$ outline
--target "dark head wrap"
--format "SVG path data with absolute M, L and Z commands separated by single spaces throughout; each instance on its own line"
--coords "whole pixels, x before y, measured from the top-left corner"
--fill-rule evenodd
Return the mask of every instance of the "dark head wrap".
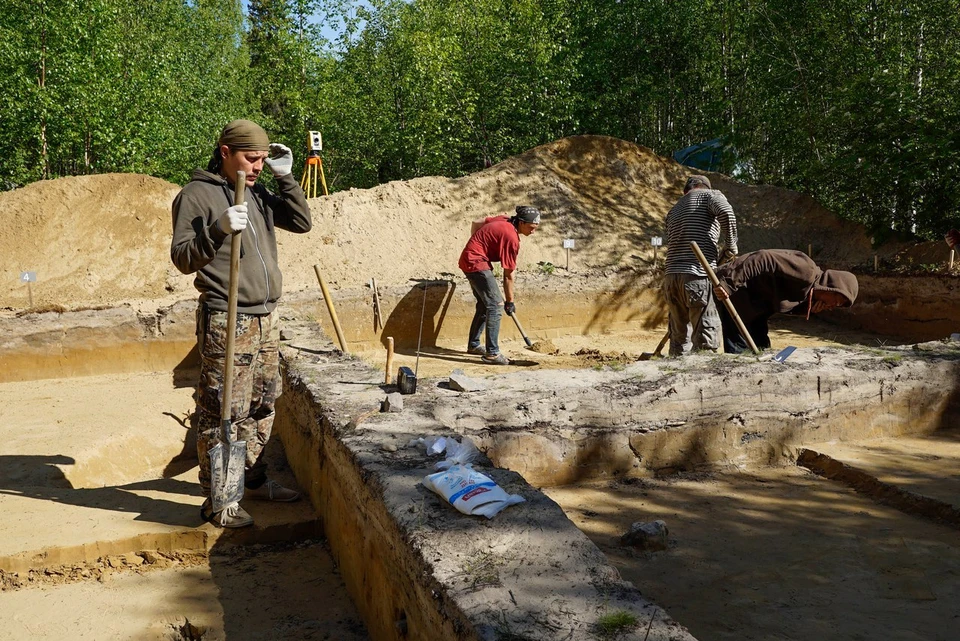
M 250 120 L 238 119 L 227 124 L 222 131 L 218 141 L 218 145 L 227 145 L 233 150 L 265 151 L 269 151 L 269 137 L 263 128 Z
M 249 120 L 239 119 L 230 122 L 223 129 L 219 137 L 212 155 L 207 167 L 207 171 L 216 174 L 220 173 L 223 160 L 220 149 L 221 145 L 226 145 L 233 150 L 269 151 L 269 139 L 263 128 Z
M 531 224 L 540 224 L 541 216 L 541 212 L 536 208 L 532 206 L 516 206 L 514 220 L 518 222 L 525 222 Z

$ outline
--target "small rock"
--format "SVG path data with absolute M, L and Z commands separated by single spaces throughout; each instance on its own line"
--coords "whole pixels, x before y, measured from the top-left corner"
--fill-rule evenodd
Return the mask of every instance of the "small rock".
M 107 564 L 112 568 L 122 568 L 124 564 L 122 558 L 118 557 L 111 556 L 107 558 Z
M 381 412 L 399 412 L 403 410 L 403 396 L 398 392 L 394 392 L 387 395 L 385 399 L 382 401 L 381 408 Z
M 458 391 L 465 392 L 481 391 L 486 389 L 486 385 L 482 382 L 466 376 L 462 370 L 458 369 L 451 373 L 448 383 L 451 389 Z
M 398 449 L 396 445 L 391 443 L 386 443 L 382 445 L 381 444 L 381 449 L 386 452 L 392 453 L 397 451 Z
M 134 553 L 126 553 L 122 557 L 127 566 L 137 567 L 143 565 L 144 559 L 140 556 Z
M 653 522 L 636 522 L 631 525 L 630 531 L 622 535 L 621 540 L 622 544 L 649 551 L 664 550 L 667 548 L 668 528 L 663 520 L 657 520 Z
M 293 338 L 293 334 L 287 330 L 285 329 L 281 329 L 280 334 L 280 339 L 284 341 L 288 341 L 292 339 Z
M 162 560 L 163 558 L 159 553 L 153 550 L 140 551 L 139 555 L 146 563 L 151 565 L 156 564 Z

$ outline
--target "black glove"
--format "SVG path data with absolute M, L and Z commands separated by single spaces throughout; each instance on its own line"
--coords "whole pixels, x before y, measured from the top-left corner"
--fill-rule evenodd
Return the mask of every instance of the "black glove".
M 505 302 L 504 306 L 504 310 L 506 314 L 511 316 L 515 313 L 516 307 L 515 303 L 511 301 L 512 302 Z

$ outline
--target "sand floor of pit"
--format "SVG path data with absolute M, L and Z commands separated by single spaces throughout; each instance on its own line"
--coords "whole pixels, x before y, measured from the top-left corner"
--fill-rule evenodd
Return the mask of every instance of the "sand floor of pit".
M 653 354 L 666 332 L 666 327 L 652 330 L 638 327 L 607 334 L 577 335 L 548 339 L 559 350 L 556 354 L 536 352 L 528 348 L 508 318 L 504 318 L 501 326 L 500 349 L 512 362 L 508 367 L 483 364 L 481 357 L 465 353 L 466 335 L 461 343 L 440 340 L 437 345 L 422 348 L 418 364 L 416 349 L 395 353 L 391 377 L 394 383 L 399 366 L 417 368 L 418 377 L 445 377 L 458 368 L 469 376 L 484 377 L 520 369 L 619 368 L 645 354 Z M 815 318 L 808 321 L 801 317 L 778 315 L 770 320 L 771 353 L 789 346 L 797 348 L 859 346 L 867 348 L 899 344 L 897 340 L 880 338 L 875 334 L 844 328 Z M 384 349 L 365 349 L 354 354 L 382 372 L 385 368 L 386 354 Z M 531 342 L 547 341 L 538 337 L 534 325 L 528 326 L 525 321 L 524 328 Z M 667 356 L 670 347 L 667 343 L 660 355 Z
M 892 630 L 891 639 L 934 639 L 951 621 L 959 587 L 960 556 L 955 533 L 873 504 L 841 487 L 798 470 L 781 468 L 731 474 L 596 485 L 586 484 L 548 490 L 580 528 L 593 538 L 625 576 L 703 639 L 872 639 L 877 630 Z M 297 556 L 282 552 L 236 565 L 211 563 L 148 574 L 119 574 L 105 584 L 90 580 L 62 585 L 38 585 L 0 594 L 0 629 L 14 630 L 12 639 L 56 639 L 67 629 L 96 636 L 103 630 L 116 630 L 103 638 L 123 638 L 128 626 L 159 625 L 178 614 L 216 628 L 244 629 L 245 639 L 284 638 L 285 631 L 304 639 L 360 639 L 330 569 L 286 573 L 287 562 L 298 568 Z M 0 384 L 5 423 L 30 427 L 17 433 L 39 455 L 38 440 L 53 432 L 84 433 L 102 424 L 103 415 L 126 408 L 142 408 L 158 426 L 182 429 L 172 418 L 190 411 L 189 391 L 176 387 L 172 377 L 144 373 Z M 782 318 L 771 333 L 775 350 L 790 344 L 802 347 L 876 343 L 876 338 L 821 323 Z M 539 367 L 585 366 L 584 358 L 568 355 L 587 346 L 606 353 L 653 351 L 662 333 L 639 330 L 634 333 L 553 339 L 566 355 Z M 675 546 L 658 556 L 633 555 L 618 545 L 617 539 L 632 521 L 665 518 L 670 526 Z M 267 592 L 290 607 L 246 632 L 259 607 L 241 596 L 260 569 L 277 579 Z M 446 375 L 456 363 L 445 357 L 421 356 L 421 376 Z M 47 521 L 32 523 L 37 532 L 58 529 L 57 507 L 40 512 Z M 476 365 L 471 373 L 501 374 L 507 369 Z M 512 339 L 506 352 L 527 355 L 518 340 Z M 397 365 L 413 364 L 414 355 L 399 355 Z M 134 605 L 152 603 L 146 614 L 135 614 Z M 74 533 L 59 529 L 65 546 Z M 616 360 L 600 361 L 598 367 L 615 366 Z
M 179 386 L 170 373 L 141 372 L 0 384 L 0 421 L 7 428 L 0 457 L 0 558 L 40 558 L 39 571 L 0 574 L 0 637 L 5 641 L 59 641 L 78 639 L 136 639 L 140 641 L 177 641 L 201 637 L 176 634 L 189 622 L 203 632 L 205 641 L 241 638 L 250 641 L 285 639 L 363 641 L 368 637 L 328 551 L 319 541 L 304 539 L 303 532 L 317 536 L 316 515 L 307 499 L 293 503 L 243 502 L 257 524 L 238 532 L 202 524 L 198 508 L 203 500 L 197 480 L 195 445 L 186 435 L 185 419 L 193 409 L 192 390 Z M 146 562 L 139 553 L 170 544 L 168 537 L 184 537 L 190 545 L 203 547 L 190 535 L 211 537 L 213 546 L 209 556 L 197 548 Z M 271 476 L 288 486 L 296 486 L 277 438 L 268 443 L 267 456 Z M 241 546 L 222 544 L 234 534 L 272 543 Z M 96 560 L 84 561 L 80 546 L 92 549 Z M 58 557 L 61 553 L 72 560 L 66 564 L 43 560 Z
M 0 592 L 0 628 L 4 641 L 57 641 L 87 639 L 135 639 L 141 641 L 170 641 L 202 638 L 188 633 L 189 625 L 207 641 L 242 638 L 246 641 L 275 641 L 283 638 L 304 641 L 367 641 L 368 637 L 329 554 L 321 542 L 308 540 L 295 544 L 254 546 L 206 556 L 197 555 L 166 559 L 155 567 L 143 566 L 135 571 L 106 571 L 99 579 L 46 585 Z
M 955 529 L 903 514 L 796 466 L 717 473 L 693 473 L 666 479 L 638 479 L 552 488 L 544 490 L 600 548 L 614 566 L 646 596 L 657 602 L 703 641 L 947 641 L 955 639 L 960 617 L 956 605 L 960 596 L 960 543 Z M 640 552 L 620 544 L 620 537 L 635 521 L 665 520 L 671 537 L 667 551 Z

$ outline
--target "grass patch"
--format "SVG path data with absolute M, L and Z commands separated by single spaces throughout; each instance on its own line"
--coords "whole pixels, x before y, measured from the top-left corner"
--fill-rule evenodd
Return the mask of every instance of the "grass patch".
M 618 610 L 604 615 L 599 618 L 596 625 L 598 635 L 601 639 L 608 640 L 613 640 L 628 632 L 633 630 L 638 626 L 639 622 L 638 618 L 630 612 L 622 610 Z

